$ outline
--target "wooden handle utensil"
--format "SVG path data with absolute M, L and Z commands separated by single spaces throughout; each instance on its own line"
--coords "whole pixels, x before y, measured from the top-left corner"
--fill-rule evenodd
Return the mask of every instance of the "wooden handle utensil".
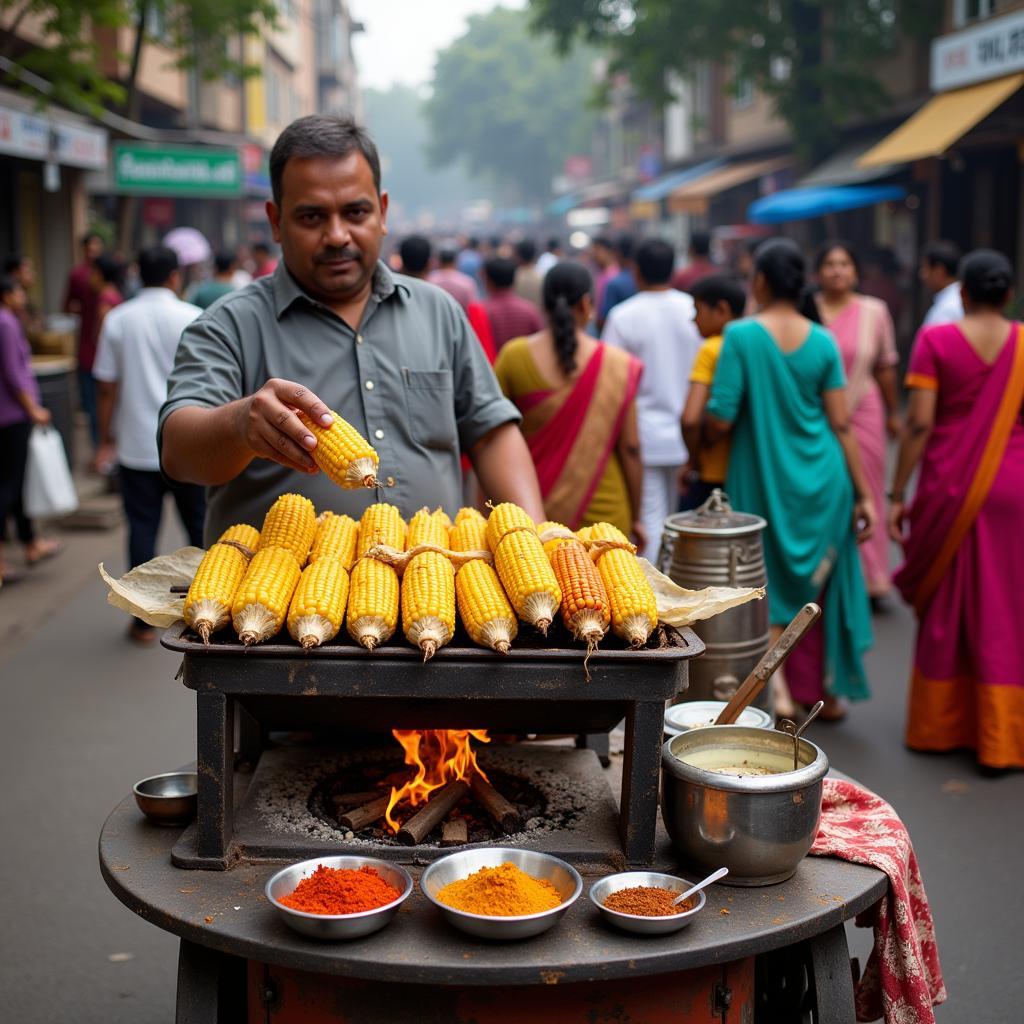
M 821 615 L 821 607 L 809 602 L 796 615 L 775 643 L 769 648 L 717 718 L 715 725 L 726 725 L 733 724 L 745 707 L 758 696 L 767 681 L 784 662 L 793 648 Z

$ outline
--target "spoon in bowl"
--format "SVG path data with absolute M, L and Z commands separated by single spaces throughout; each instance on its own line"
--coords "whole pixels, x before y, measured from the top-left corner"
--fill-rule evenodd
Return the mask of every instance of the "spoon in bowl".
M 677 905 L 684 902 L 687 898 L 695 894 L 714 882 L 728 874 L 728 867 L 722 867 L 711 874 L 681 894 L 673 900 L 673 905 Z
M 794 723 L 787 719 L 780 720 L 779 729 L 793 737 L 794 772 L 799 768 L 799 740 L 802 734 L 809 725 L 817 716 L 824 706 L 825 701 L 819 700 L 811 709 L 806 717 L 798 728 Z

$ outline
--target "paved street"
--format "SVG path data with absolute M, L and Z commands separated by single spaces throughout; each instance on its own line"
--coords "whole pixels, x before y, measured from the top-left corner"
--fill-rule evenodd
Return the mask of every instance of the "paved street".
M 98 561 L 120 566 L 122 535 L 118 532 L 73 535 L 65 557 L 40 569 L 33 581 L 0 594 L 0 623 L 35 622 L 34 633 L 8 641 L 0 667 L 5 693 L 5 741 L 0 752 L 0 772 L 8 782 L 4 820 L 7 890 L 0 942 L 0 981 L 5 1019 L 20 1022 L 130 1024 L 163 1024 L 173 1019 L 176 941 L 126 911 L 107 890 L 97 868 L 96 840 L 105 815 L 139 777 L 176 767 L 193 756 L 192 696 L 173 679 L 177 659 L 162 650 L 140 651 L 124 642 L 124 616 L 105 605 L 103 587 L 86 570 Z M 929 757 L 910 755 L 900 744 L 911 620 L 902 609 L 876 619 L 878 644 L 869 661 L 876 697 L 841 726 L 817 725 L 811 728 L 836 765 L 891 799 L 907 823 L 915 840 L 935 915 L 950 1001 L 937 1015 L 942 1023 L 1001 1024 L 1018 1019 L 1024 996 L 1024 979 L 1016 969 L 1024 898 L 1015 877 L 1024 840 L 1024 774 L 981 778 L 967 756 Z M 853 951 L 866 958 L 869 933 L 856 930 Z M 173 531 L 164 538 L 164 550 L 178 543 Z M 28 616 L 34 602 L 51 611 Z

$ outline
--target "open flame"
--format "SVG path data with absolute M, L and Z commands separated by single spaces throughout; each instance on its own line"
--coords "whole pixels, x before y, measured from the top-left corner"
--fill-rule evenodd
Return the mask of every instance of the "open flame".
M 482 743 L 491 742 L 487 730 L 392 730 L 393 734 L 405 750 L 405 763 L 417 769 L 416 777 L 399 788 L 392 787 L 390 799 L 385 817 L 388 825 L 395 834 L 401 825 L 392 814 L 398 804 L 406 801 L 413 807 L 426 803 L 433 791 L 456 779 L 468 781 L 478 772 L 486 780 L 486 775 L 479 766 L 470 743 L 470 737 Z

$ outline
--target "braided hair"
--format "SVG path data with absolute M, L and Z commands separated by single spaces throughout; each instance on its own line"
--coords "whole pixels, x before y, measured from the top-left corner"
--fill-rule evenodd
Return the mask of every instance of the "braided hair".
M 543 300 L 553 338 L 556 357 L 563 373 L 569 376 L 576 370 L 577 328 L 574 309 L 591 290 L 592 280 L 589 271 L 580 263 L 566 261 L 557 263 L 546 273 L 543 283 Z

